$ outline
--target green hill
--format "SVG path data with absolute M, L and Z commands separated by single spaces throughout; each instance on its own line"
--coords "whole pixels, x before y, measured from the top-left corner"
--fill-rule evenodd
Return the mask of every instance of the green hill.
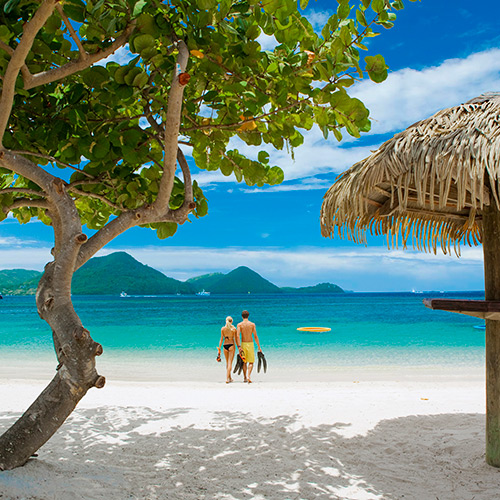
M 299 294 L 308 293 L 346 293 L 343 289 L 337 285 L 330 283 L 321 283 L 314 286 L 302 287 L 297 288 L 289 287 L 282 287 L 281 290 L 286 293 L 301 293 Z
M 35 293 L 40 278 L 42 273 L 34 270 L 16 269 L 11 270 L 4 270 L 0 271 L 0 294 L 26 295 L 30 295 Z
M 215 294 L 232 294 L 251 293 L 255 294 L 266 293 L 281 293 L 280 288 L 265 279 L 257 273 L 245 266 L 241 266 L 218 279 L 214 284 L 204 289 Z
M 181 293 L 193 293 L 192 285 L 167 277 L 162 273 L 146 265 L 142 264 L 125 252 L 116 252 L 106 256 L 94 258 L 90 260 L 81 268 L 75 272 L 72 284 L 72 293 L 76 295 L 118 295 L 123 291 L 130 295 L 157 295 Z
M 193 289 L 197 292 L 204 290 L 209 291 L 225 274 L 219 272 L 215 273 L 206 274 L 188 279 L 186 282 L 192 285 Z
M 182 282 L 166 276 L 161 272 L 141 263 L 125 252 L 116 252 L 104 257 L 93 258 L 75 273 L 72 282 L 72 293 L 76 295 L 118 295 L 123 291 L 130 295 L 144 295 L 193 294 L 202 290 L 208 291 L 214 294 L 249 294 L 302 293 L 346 293 L 339 286 L 329 283 L 323 283 L 313 286 L 296 288 L 288 287 L 280 288 L 247 267 L 241 266 L 226 274 L 218 272 L 194 277 Z M 0 295 L 23 295 L 34 294 L 42 273 L 21 269 L 0 271 Z

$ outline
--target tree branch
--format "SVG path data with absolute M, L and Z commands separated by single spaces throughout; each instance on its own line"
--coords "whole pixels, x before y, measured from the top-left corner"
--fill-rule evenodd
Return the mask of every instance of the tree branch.
M 14 49 L 12 48 L 7 44 L 0 40 L 0 49 L 4 50 L 6 52 L 11 56 L 13 55 L 14 51 Z
M 163 174 L 160 183 L 158 196 L 153 206 L 162 213 L 168 211 L 168 205 L 174 182 L 177 158 L 178 144 L 178 139 L 180 127 L 184 88 L 187 82 L 181 82 L 179 77 L 184 74 L 189 57 L 189 52 L 187 46 L 183 41 L 179 41 L 177 62 L 169 95 L 167 111 L 164 126 L 165 126 L 164 139 L 164 159 Z
M 104 196 L 96 193 L 88 192 L 83 191 L 77 188 L 73 185 L 68 187 L 67 190 L 75 193 L 81 196 L 97 199 L 103 202 L 114 209 L 118 211 L 122 211 L 125 209 L 124 208 L 118 205 L 117 205 L 109 200 Z
M 56 0 L 44 0 L 30 21 L 25 24 L 24 31 L 19 43 L 13 52 L 4 75 L 2 91 L 0 99 L 0 149 L 3 149 L 3 137 L 8 123 L 12 108 L 15 91 L 15 84 L 20 71 L 25 62 L 27 56 L 32 47 L 35 37 L 39 31 L 53 12 Z
M 29 195 L 38 196 L 43 196 L 46 194 L 42 191 L 37 191 L 33 189 L 23 188 L 9 187 L 11 188 L 5 188 L 0 190 L 0 194 L 15 193 L 25 194 Z
M 124 232 L 128 229 L 138 224 L 147 223 L 142 220 L 142 209 L 138 209 L 138 210 L 122 212 L 119 216 L 109 222 L 92 236 L 87 242 L 82 245 L 75 266 L 75 271 L 88 261 L 93 255 L 116 237 Z
M 8 212 L 18 208 L 29 207 L 46 208 L 46 209 L 50 208 L 50 204 L 47 200 L 39 199 L 34 200 L 26 198 L 17 198 L 13 203 L 8 206 L 2 208 L 3 212 L 7 214 Z
M 13 55 L 14 51 L 15 50 L 8 45 L 0 40 L 0 49 L 4 50 L 6 52 L 11 56 Z M 32 76 L 26 64 L 23 64 L 21 68 L 21 72 L 23 76 L 24 79 L 29 78 Z
M 78 48 L 80 56 L 80 59 L 85 60 L 88 58 L 88 54 L 84 48 L 80 39 L 76 33 L 68 18 L 65 14 L 61 5 L 57 3 L 56 8 L 61 16 L 65 25 L 71 36 Z
M 95 177 L 90 174 L 67 163 L 65 163 L 49 155 L 46 155 L 34 152 L 26 151 L 22 151 L 10 150 L 10 153 L 14 154 L 25 155 L 33 156 L 49 160 L 49 161 L 60 164 L 66 168 L 69 168 L 81 173 L 90 179 L 95 179 Z
M 71 62 L 60 67 L 33 75 L 29 80 L 25 82 L 25 89 L 28 90 L 37 86 L 53 82 L 64 78 L 77 72 L 87 68 L 99 61 L 106 58 L 127 42 L 130 35 L 134 30 L 137 22 L 133 20 L 122 33 L 108 48 L 89 55 L 84 60 L 80 57 L 77 61 Z
M 42 188 L 47 194 L 51 192 L 54 183 L 60 179 L 50 174 L 29 160 L 20 155 L 8 150 L 0 150 L 0 167 L 5 168 L 30 180 Z
M 189 204 L 194 201 L 193 195 L 192 182 L 191 175 L 188 163 L 182 150 L 178 147 L 177 158 L 183 174 L 185 195 L 184 205 Z
M 298 100 L 286 106 L 278 108 L 274 110 L 255 117 L 248 118 L 235 123 L 229 124 L 219 124 L 215 125 L 211 124 L 205 125 L 201 125 L 194 127 L 184 128 L 179 131 L 183 134 L 196 130 L 211 129 L 232 129 L 236 127 L 241 127 L 243 124 L 255 121 L 258 121 L 269 116 L 272 116 L 280 112 L 285 111 L 298 106 L 310 100 L 306 98 L 304 99 Z
M 182 150 L 178 147 L 177 159 L 183 173 L 184 183 L 184 201 L 181 207 L 170 212 L 174 222 L 182 224 L 188 219 L 188 215 L 196 208 L 196 204 L 194 201 L 191 176 L 189 166 Z

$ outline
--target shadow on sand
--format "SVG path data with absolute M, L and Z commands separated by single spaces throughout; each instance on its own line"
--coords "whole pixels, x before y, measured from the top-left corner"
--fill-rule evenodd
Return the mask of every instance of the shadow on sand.
M 181 409 L 162 412 L 141 408 L 103 408 L 96 410 L 76 410 L 56 436 L 40 450 L 39 457 L 20 469 L 0 473 L 0 499 L 121 499 L 164 499 L 175 500 L 224 499 L 403 499 L 498 499 L 499 472 L 484 463 L 484 414 L 444 414 L 432 416 L 413 416 L 383 421 L 366 435 L 347 438 L 341 435 L 342 423 L 298 429 L 296 417 L 285 416 L 258 421 L 241 413 L 221 412 L 211 415 L 211 429 L 178 426 L 178 418 L 191 410 Z M 14 420 L 12 414 L 0 414 L 0 431 Z

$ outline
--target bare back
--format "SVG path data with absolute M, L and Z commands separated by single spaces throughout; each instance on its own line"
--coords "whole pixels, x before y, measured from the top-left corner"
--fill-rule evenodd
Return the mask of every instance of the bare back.
M 221 332 L 224 338 L 224 344 L 234 344 L 235 339 L 236 329 L 225 327 L 221 327 Z
M 238 329 L 241 333 L 241 341 L 244 342 L 253 342 L 253 340 L 252 335 L 257 332 L 256 331 L 255 324 L 254 323 L 249 321 L 250 320 L 244 320 L 238 324 Z

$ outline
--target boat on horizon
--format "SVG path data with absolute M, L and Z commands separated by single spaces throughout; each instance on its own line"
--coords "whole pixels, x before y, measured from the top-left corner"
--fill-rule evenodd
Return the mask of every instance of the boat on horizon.
M 210 296 L 210 292 L 206 291 L 204 289 L 201 291 L 196 293 L 197 296 Z
M 128 294 L 124 291 L 123 291 L 120 293 L 120 297 L 128 297 Z

